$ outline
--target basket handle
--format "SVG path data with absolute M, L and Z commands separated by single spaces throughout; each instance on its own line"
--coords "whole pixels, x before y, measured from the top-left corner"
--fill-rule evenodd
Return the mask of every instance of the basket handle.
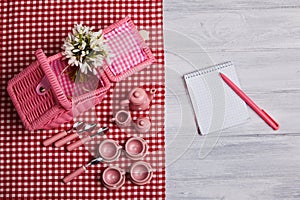
M 71 103 L 66 96 L 63 91 L 55 75 L 50 66 L 47 58 L 42 49 L 39 49 L 35 51 L 35 54 L 39 63 L 47 78 L 53 90 L 54 94 L 57 98 L 58 102 L 62 105 L 61 106 L 68 110 L 72 108 L 72 104 Z

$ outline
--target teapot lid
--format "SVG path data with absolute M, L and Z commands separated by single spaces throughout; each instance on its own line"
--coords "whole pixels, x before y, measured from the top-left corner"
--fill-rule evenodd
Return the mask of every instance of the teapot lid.
M 144 100 L 146 95 L 147 95 L 144 89 L 138 88 L 136 88 L 132 90 L 129 94 L 129 100 L 134 104 L 139 104 L 143 103 Z
M 136 124 L 138 127 L 142 128 L 143 127 L 147 127 L 151 125 L 151 123 L 149 119 L 144 117 L 140 117 L 142 118 L 138 118 Z

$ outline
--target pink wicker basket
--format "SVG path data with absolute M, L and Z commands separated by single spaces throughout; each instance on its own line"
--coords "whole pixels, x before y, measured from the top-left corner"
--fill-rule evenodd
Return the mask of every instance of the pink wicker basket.
M 67 75 L 61 73 L 61 71 L 67 64 L 60 53 L 47 58 L 41 49 L 37 50 L 35 53 L 37 60 L 30 65 L 8 82 L 8 92 L 23 123 L 26 129 L 32 130 L 41 129 L 48 129 L 55 128 L 66 122 L 70 121 L 76 116 L 88 110 L 101 102 L 110 87 L 110 81 L 117 82 L 148 66 L 153 63 L 155 59 L 139 33 L 130 18 L 126 18 L 110 26 L 103 30 L 104 35 L 115 57 L 110 65 L 106 64 L 103 66 L 103 70 L 99 71 L 98 77 L 99 81 L 97 88 L 89 92 L 84 93 L 80 92 L 75 96 L 70 97 L 74 92 L 74 83 L 70 81 Z

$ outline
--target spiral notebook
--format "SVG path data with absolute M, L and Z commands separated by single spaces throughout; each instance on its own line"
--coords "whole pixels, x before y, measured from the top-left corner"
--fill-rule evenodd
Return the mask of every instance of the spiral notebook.
M 227 76 L 238 86 L 240 86 L 234 65 L 230 62 L 224 63 L 209 67 L 184 75 L 184 78 L 193 108 L 198 129 L 202 135 L 218 131 L 244 123 L 249 119 L 249 115 L 246 104 L 222 79 L 219 75 L 220 71 Z

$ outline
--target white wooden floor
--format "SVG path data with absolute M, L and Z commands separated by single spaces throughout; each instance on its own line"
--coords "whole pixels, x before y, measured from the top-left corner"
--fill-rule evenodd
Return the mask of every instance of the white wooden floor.
M 164 0 L 164 14 L 166 49 L 166 82 L 167 92 L 166 96 L 167 104 L 166 108 L 167 164 L 167 199 L 236 199 L 240 200 L 249 199 L 300 199 L 300 0 L 263 0 L 259 1 L 243 0 Z M 262 121 L 255 113 L 250 110 L 251 120 L 244 125 L 226 130 L 219 136 L 213 135 L 206 138 L 197 134 L 187 95 L 180 76 L 189 71 L 228 60 L 232 61 L 236 67 L 242 87 L 256 102 L 278 120 L 281 126 L 280 130 L 275 132 Z M 208 155 L 203 154 L 202 143 L 214 147 Z M 187 38 L 191 39 L 189 44 Z

